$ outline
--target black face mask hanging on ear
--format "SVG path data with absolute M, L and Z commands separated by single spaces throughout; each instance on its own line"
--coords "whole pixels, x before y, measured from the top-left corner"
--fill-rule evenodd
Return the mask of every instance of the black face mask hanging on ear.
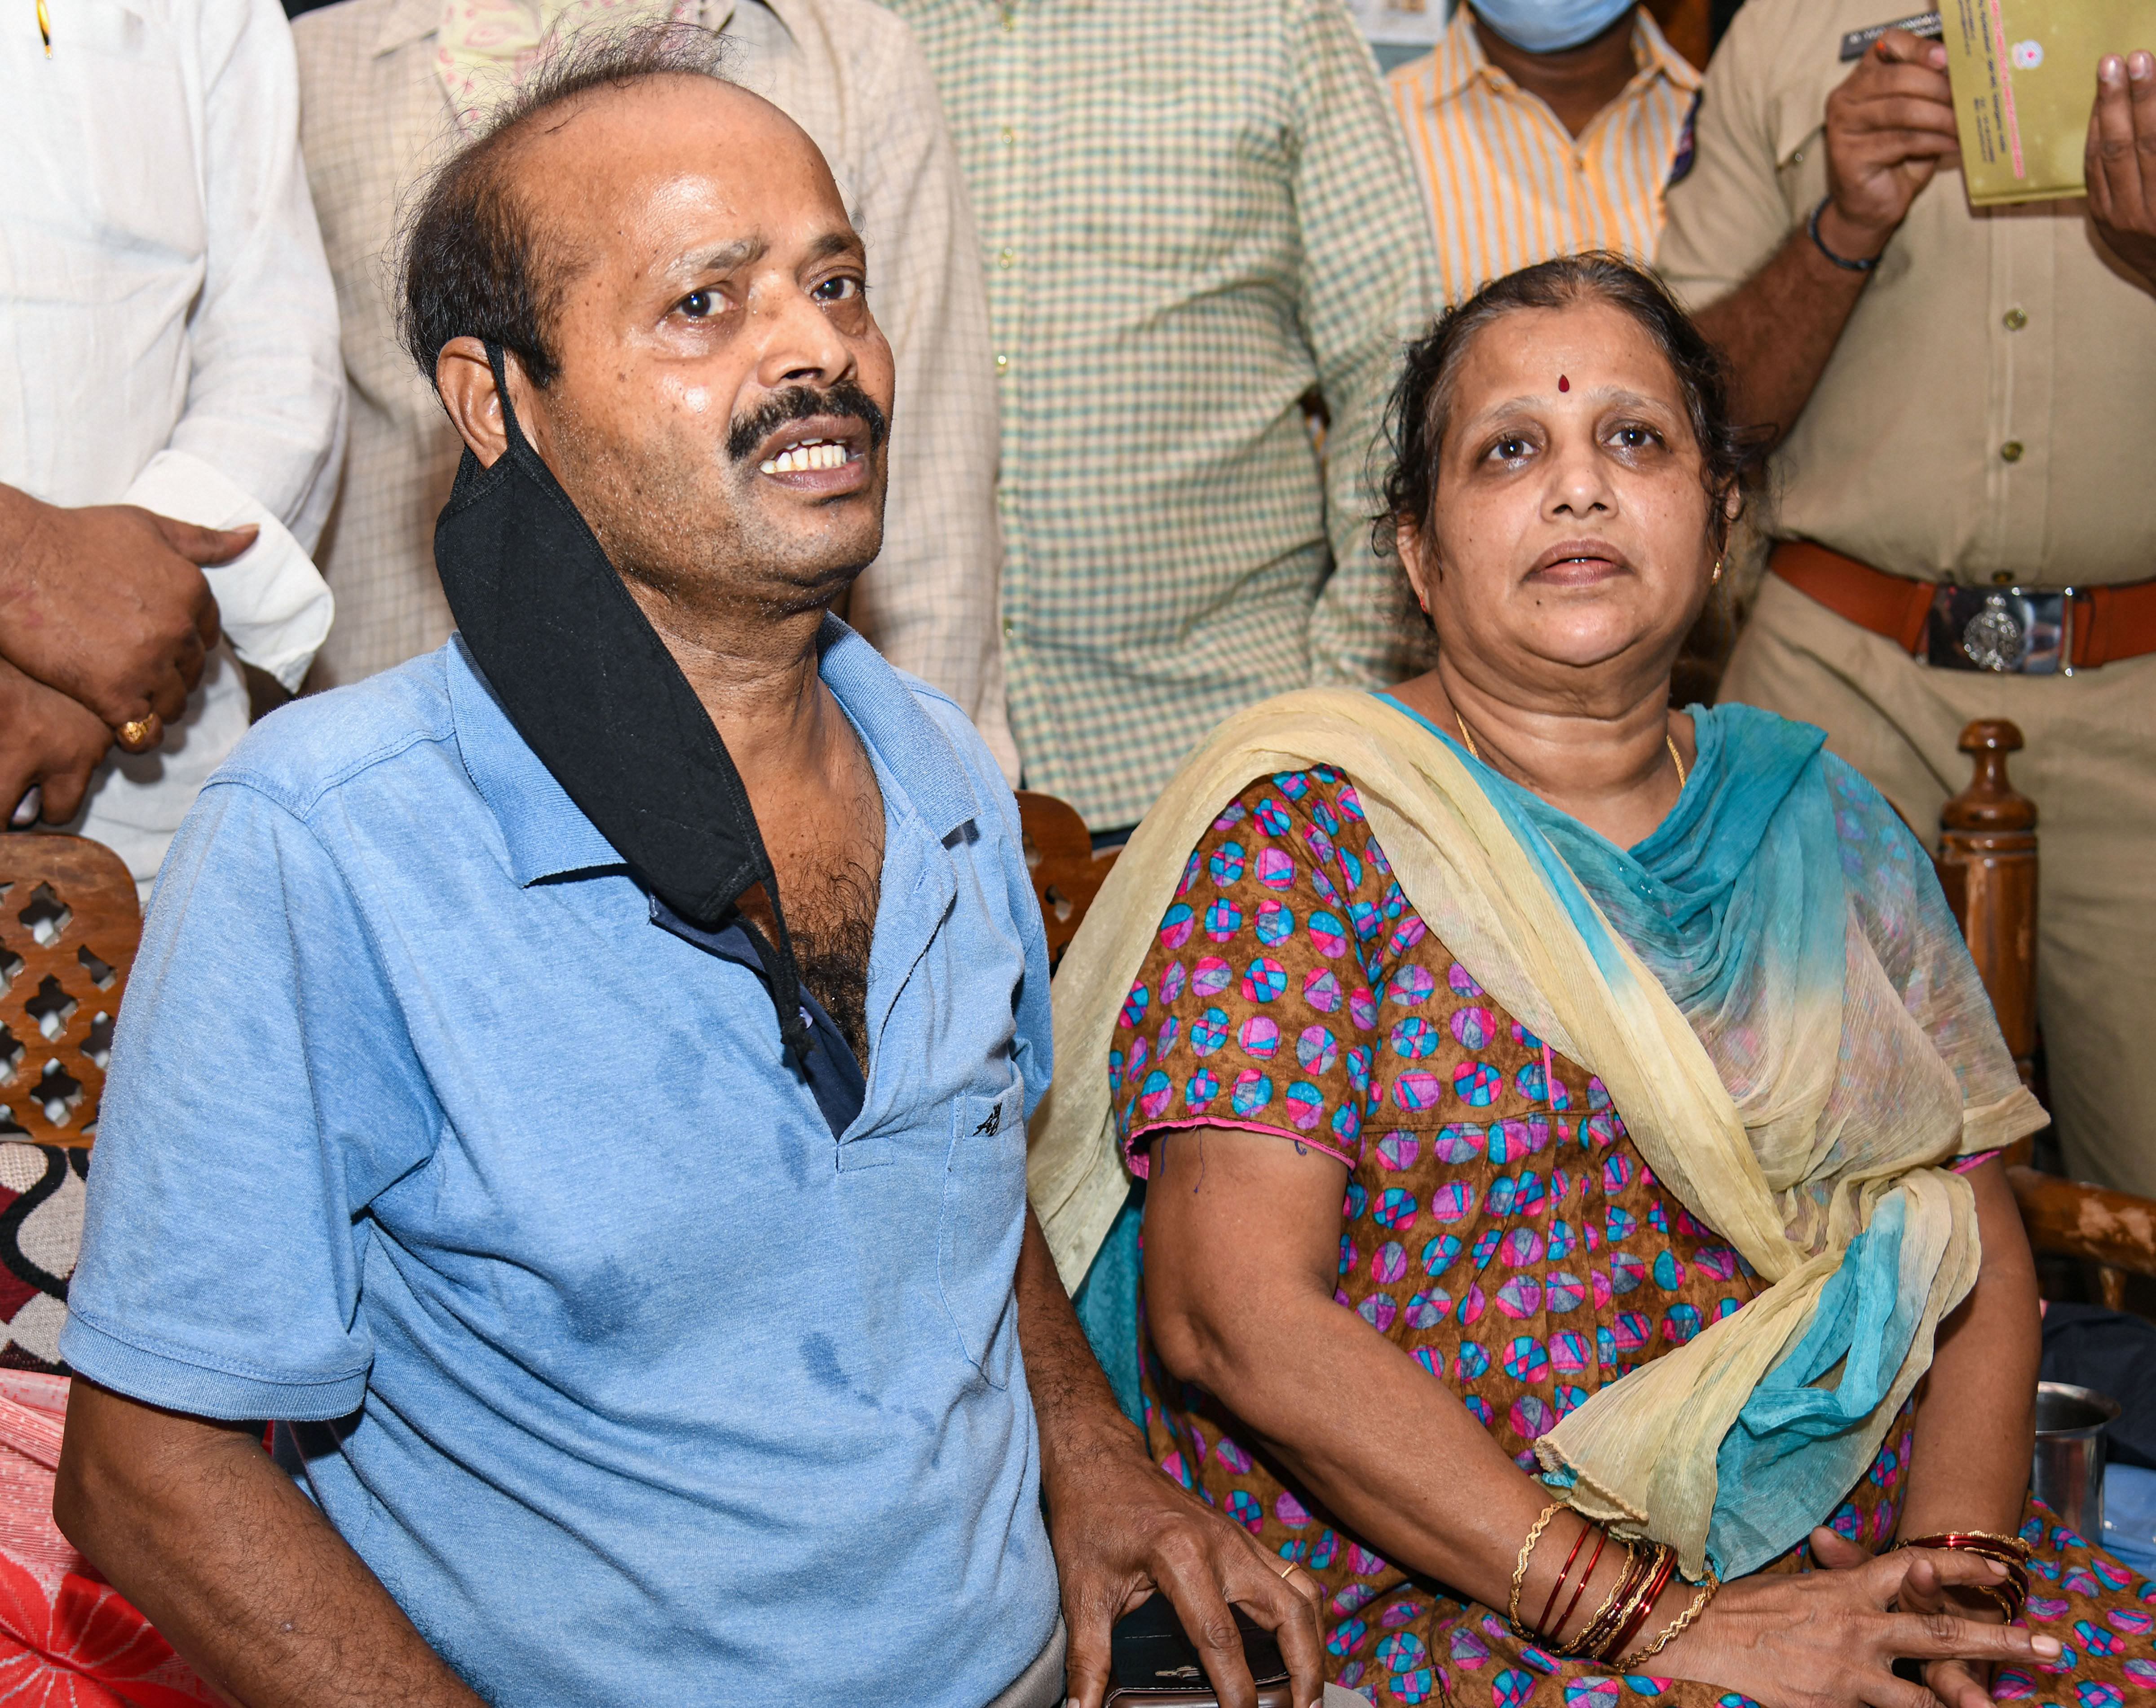
M 517 731 L 641 883 L 686 921 L 711 931 L 733 919 L 751 936 L 763 962 L 785 1045 L 805 1063 L 813 1036 L 803 1018 L 798 973 L 773 868 L 742 782 L 716 729 L 678 664 L 625 586 L 579 511 L 521 431 L 509 394 L 501 346 L 486 344 L 501 406 L 507 449 L 489 469 L 466 449 L 434 537 L 438 572 L 461 635 Z M 762 884 L 778 928 L 774 946 L 737 909 L 740 896 Z

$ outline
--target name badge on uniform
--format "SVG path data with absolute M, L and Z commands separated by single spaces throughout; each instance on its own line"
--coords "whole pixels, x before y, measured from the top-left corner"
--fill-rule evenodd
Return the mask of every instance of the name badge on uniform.
M 1937 11 L 1929 11 L 1845 33 L 1840 40 L 1839 58 L 1845 64 L 1860 59 L 1871 46 L 1890 30 L 1902 29 L 1922 38 L 1942 39 L 1943 33 L 1942 14 Z

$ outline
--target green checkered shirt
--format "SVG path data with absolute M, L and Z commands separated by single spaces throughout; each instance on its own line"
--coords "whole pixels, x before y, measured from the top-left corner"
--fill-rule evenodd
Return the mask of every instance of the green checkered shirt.
M 1412 170 L 1364 44 L 1340 0 L 889 0 L 912 25 L 933 67 L 973 194 L 983 244 L 1000 382 L 1002 596 L 1009 707 L 1029 786 L 1068 799 L 1096 828 L 1130 825 L 1143 814 L 1183 757 L 1226 715 L 1266 696 L 1312 683 L 1396 680 L 1414 644 L 1392 566 L 1370 549 L 1372 452 L 1401 346 L 1432 312 L 1431 246 Z M 1315 394 L 1331 422 L 1321 455 L 1304 402 Z

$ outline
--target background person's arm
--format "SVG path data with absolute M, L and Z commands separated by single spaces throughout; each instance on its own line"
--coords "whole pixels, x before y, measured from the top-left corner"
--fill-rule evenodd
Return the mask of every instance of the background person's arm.
M 38 791 L 37 815 L 53 824 L 66 824 L 80 808 L 91 777 L 113 742 L 112 731 L 93 713 L 64 695 L 44 686 L 0 659 L 0 831 L 26 827 L 16 819 L 33 789 Z
M 251 531 L 205 529 L 127 505 L 69 508 L 49 505 L 15 488 L 0 484 L 0 656 L 33 680 L 75 700 L 111 727 L 156 713 L 176 723 L 220 633 L 218 611 L 200 566 L 225 562 L 254 542 Z
M 1958 143 L 1943 46 L 1897 29 L 1878 39 L 1825 104 L 1828 199 L 1820 218 L 1820 239 L 1835 254 L 1851 261 L 1876 259 L 1906 216 L 1912 203 Z M 1739 421 L 1771 426 L 1778 438 L 1788 433 L 1816 386 L 1870 274 L 1835 265 L 1800 223 L 1764 265 L 1737 290 L 1695 314 L 1701 329 L 1724 351 L 1731 367 L 1735 412 Z M 1703 123 L 1702 153 L 1717 140 Z
M 149 1619 L 205 1680 L 244 1708 L 478 1708 L 481 1701 L 440 1660 L 362 1561 L 263 1449 L 259 1424 L 212 1422 L 148 1407 L 78 1377 L 70 1395 L 65 1440 L 55 1488 L 54 1516 L 64 1532 Z
M 1114 1622 L 1158 1590 L 1168 1596 L 1202 1659 L 1223 1708 L 1253 1708 L 1256 1696 L 1229 1603 L 1239 1605 L 1275 1634 L 1291 1673 L 1295 1702 L 1317 1705 L 1323 1693 L 1323 1658 L 1317 1623 L 1316 1580 L 1301 1572 L 1291 1584 L 1247 1533 L 1188 1494 L 1150 1461 L 1086 1340 L 1036 1218 L 1029 1206 L 1016 1280 L 1021 1348 L 1041 1444 L 1042 1487 L 1068 1629 L 1067 1697 L 1081 1708 L 1100 1708 L 1110 1681 L 1110 1637 Z

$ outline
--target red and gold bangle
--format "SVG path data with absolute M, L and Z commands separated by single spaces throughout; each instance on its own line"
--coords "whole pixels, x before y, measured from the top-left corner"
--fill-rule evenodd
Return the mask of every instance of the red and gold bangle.
M 1688 1607 L 1647 1645 L 1636 1653 L 1622 1657 L 1615 1664 L 1620 1673 L 1633 1674 L 1691 1625 L 1710 1603 L 1721 1587 L 1719 1577 L 1710 1567 L 1707 1579 Z
M 1598 1659 L 1609 1653 L 1615 1634 L 1632 1618 L 1640 1593 L 1660 1567 L 1662 1551 L 1656 1545 L 1647 1542 L 1628 1556 L 1626 1569 L 1613 1596 L 1573 1646 L 1575 1654 Z
M 2008 1573 L 2005 1581 L 2000 1584 L 1953 1586 L 1972 1589 L 1995 1602 L 2010 1623 L 2020 1616 L 2028 1598 L 2030 1584 L 2027 1562 L 2033 1550 L 2020 1536 L 1973 1531 L 1946 1532 L 1899 1541 L 1896 1547 L 1970 1552 L 2002 1565 Z
M 2000 1549 L 2011 1553 L 2015 1559 L 2025 1564 L 2033 1553 L 2030 1544 L 2019 1536 L 1974 1531 L 1962 1531 L 1902 1539 L 1897 1543 L 1897 1547 L 1963 1551 L 1990 1553 Z
M 1578 1637 L 1565 1646 L 1565 1652 L 1577 1657 L 1591 1657 L 1621 1616 L 1630 1587 L 1637 1582 L 1641 1569 L 1641 1551 L 1639 1545 L 1629 1540 L 1625 1541 L 1626 1560 L 1609 1596 L 1589 1618 Z
M 1620 1627 L 1596 1658 L 1608 1659 L 1626 1654 L 1650 1617 L 1655 1604 L 1674 1575 L 1677 1559 L 1675 1548 L 1663 1548 L 1653 1573 L 1635 1598 Z
M 1598 1542 L 1586 1568 L 1556 1625 L 1547 1628 L 1549 1639 L 1561 1648 L 1563 1630 L 1570 1621 L 1594 1572 L 1609 1539 L 1609 1531 L 1597 1526 Z
M 1541 1614 L 1532 1628 L 1536 1636 L 1543 1641 L 1548 1641 L 1548 1619 L 1567 1578 L 1584 1546 L 1589 1530 L 1596 1527 L 1583 1521 L 1582 1526 L 1553 1587 Z M 1593 1567 L 1591 1563 L 1589 1571 L 1591 1577 Z

